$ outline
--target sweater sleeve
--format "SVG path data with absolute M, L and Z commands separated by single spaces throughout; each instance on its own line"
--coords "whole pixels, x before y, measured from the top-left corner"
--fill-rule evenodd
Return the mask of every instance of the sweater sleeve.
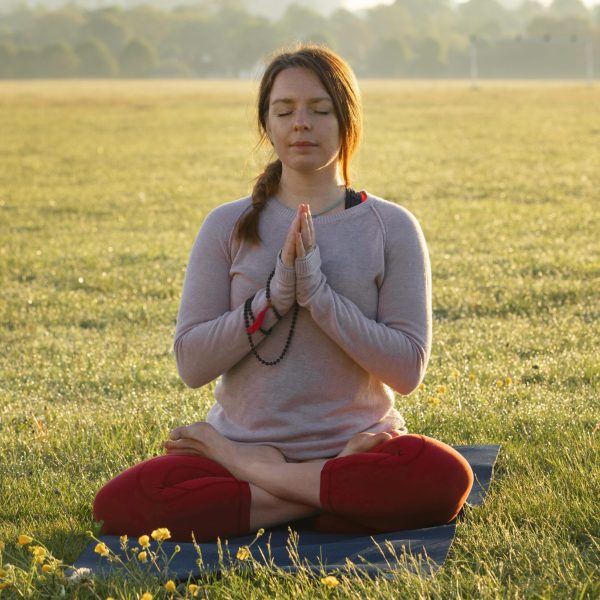
M 231 259 L 230 242 L 234 224 L 217 209 L 207 216 L 193 246 L 186 272 L 174 341 L 174 349 L 179 375 L 188 386 L 195 388 L 206 384 L 230 369 L 251 352 L 244 324 L 244 306 L 230 307 L 230 277 Z M 271 287 L 271 296 L 273 303 L 281 314 L 285 314 L 295 301 L 295 270 L 286 268 L 278 259 Z M 255 316 L 266 306 L 266 289 L 262 288 L 256 292 L 252 304 L 252 310 Z M 276 324 L 276 319 L 272 311 L 267 311 L 262 329 L 268 329 Z M 253 335 L 254 344 L 258 345 L 266 336 L 259 332 Z
M 321 270 L 321 260 L 318 246 L 305 257 L 296 261 L 298 303 L 309 310 L 313 319 L 331 339 L 335 341 L 358 365 L 400 393 L 407 394 L 416 388 L 424 376 L 431 349 L 431 276 L 428 252 L 420 226 L 414 217 L 407 212 L 399 219 L 382 220 L 385 236 L 385 275 L 379 291 L 377 320 L 366 317 L 354 303 L 331 288 Z

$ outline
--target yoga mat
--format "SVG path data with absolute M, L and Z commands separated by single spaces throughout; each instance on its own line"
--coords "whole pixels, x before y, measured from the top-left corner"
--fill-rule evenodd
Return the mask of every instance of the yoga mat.
M 290 533 L 288 527 L 281 527 L 268 530 L 250 548 L 253 558 L 264 564 L 271 564 L 288 572 L 296 572 L 301 565 L 319 573 L 323 571 L 330 572 L 347 567 L 350 560 L 356 572 L 371 576 L 388 575 L 401 564 L 415 572 L 431 574 L 443 565 L 455 535 L 455 521 L 442 526 L 372 535 L 358 534 L 329 534 L 303 529 Z M 170 563 L 169 573 L 170 578 L 186 580 L 190 575 L 194 578 L 206 573 L 218 573 L 223 566 L 238 565 L 251 565 L 248 561 L 241 562 L 235 557 L 239 548 L 251 544 L 255 535 L 234 538 L 222 543 L 220 549 L 216 543 L 200 543 L 202 562 L 198 564 L 199 554 L 192 543 L 163 542 L 163 548 L 168 556 L 172 555 L 175 546 L 179 545 L 181 550 Z M 482 503 L 489 488 L 494 465 L 500 449 L 500 445 L 480 445 L 476 446 L 454 446 L 467 459 L 474 472 L 475 482 L 466 502 L 471 506 L 476 506 Z M 93 551 L 97 543 L 93 541 L 87 546 L 74 565 L 76 569 L 87 568 L 97 575 L 108 575 L 117 567 Z M 123 556 L 118 536 L 107 536 L 100 538 L 115 554 Z

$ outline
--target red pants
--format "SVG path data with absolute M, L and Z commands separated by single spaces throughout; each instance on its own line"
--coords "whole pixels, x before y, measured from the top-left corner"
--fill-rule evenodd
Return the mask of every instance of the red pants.
M 473 484 L 472 470 L 466 460 L 452 448 L 436 440 L 420 435 L 404 435 L 385 442 L 366 453 L 358 453 L 327 461 L 322 469 L 320 495 L 323 512 L 312 519 L 311 526 L 321 531 L 345 533 L 374 533 L 426 527 L 445 523 L 457 516 Z M 147 460 L 128 469 L 107 483 L 98 493 L 94 502 L 94 516 L 97 521 L 104 520 L 103 534 L 138 536 L 160 527 L 169 528 L 173 540 L 190 542 L 192 530 L 198 541 L 215 541 L 217 537 L 224 539 L 249 533 L 251 493 L 247 482 L 237 480 L 223 467 L 211 460 L 194 455 L 166 455 Z

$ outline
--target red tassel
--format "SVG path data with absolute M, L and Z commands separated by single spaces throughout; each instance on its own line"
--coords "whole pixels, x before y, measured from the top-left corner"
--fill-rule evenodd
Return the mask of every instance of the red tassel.
M 270 307 L 268 304 L 264 309 L 259 312 L 254 322 L 251 326 L 247 328 L 247 334 L 253 334 L 260 329 L 264 320 L 266 314 Z

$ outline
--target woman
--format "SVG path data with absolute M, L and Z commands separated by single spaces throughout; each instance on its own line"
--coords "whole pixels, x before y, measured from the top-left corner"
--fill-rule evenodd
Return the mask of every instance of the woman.
M 208 215 L 195 242 L 188 265 L 175 336 L 175 351 L 180 375 L 187 385 L 197 388 L 221 376 L 215 390 L 215 402 L 205 421 L 173 430 L 165 444 L 166 454 L 132 467 L 105 485 L 95 498 L 94 513 L 107 533 L 137 535 L 161 526 L 169 528 L 175 540 L 190 541 L 192 531 L 200 542 L 229 537 L 308 517 L 314 527 L 324 531 L 371 533 L 439 525 L 456 517 L 474 481 L 469 464 L 451 447 L 424 436 L 407 434 L 401 415 L 393 408 L 393 391 L 408 395 L 423 379 L 430 352 L 431 328 L 430 268 L 424 238 L 414 217 L 405 209 L 366 193 L 349 189 L 349 164 L 361 134 L 361 103 L 355 77 L 347 64 L 330 50 L 310 45 L 275 56 L 263 75 L 258 98 L 258 118 L 262 141 L 269 140 L 277 157 L 258 178 L 251 197 L 222 205 Z

